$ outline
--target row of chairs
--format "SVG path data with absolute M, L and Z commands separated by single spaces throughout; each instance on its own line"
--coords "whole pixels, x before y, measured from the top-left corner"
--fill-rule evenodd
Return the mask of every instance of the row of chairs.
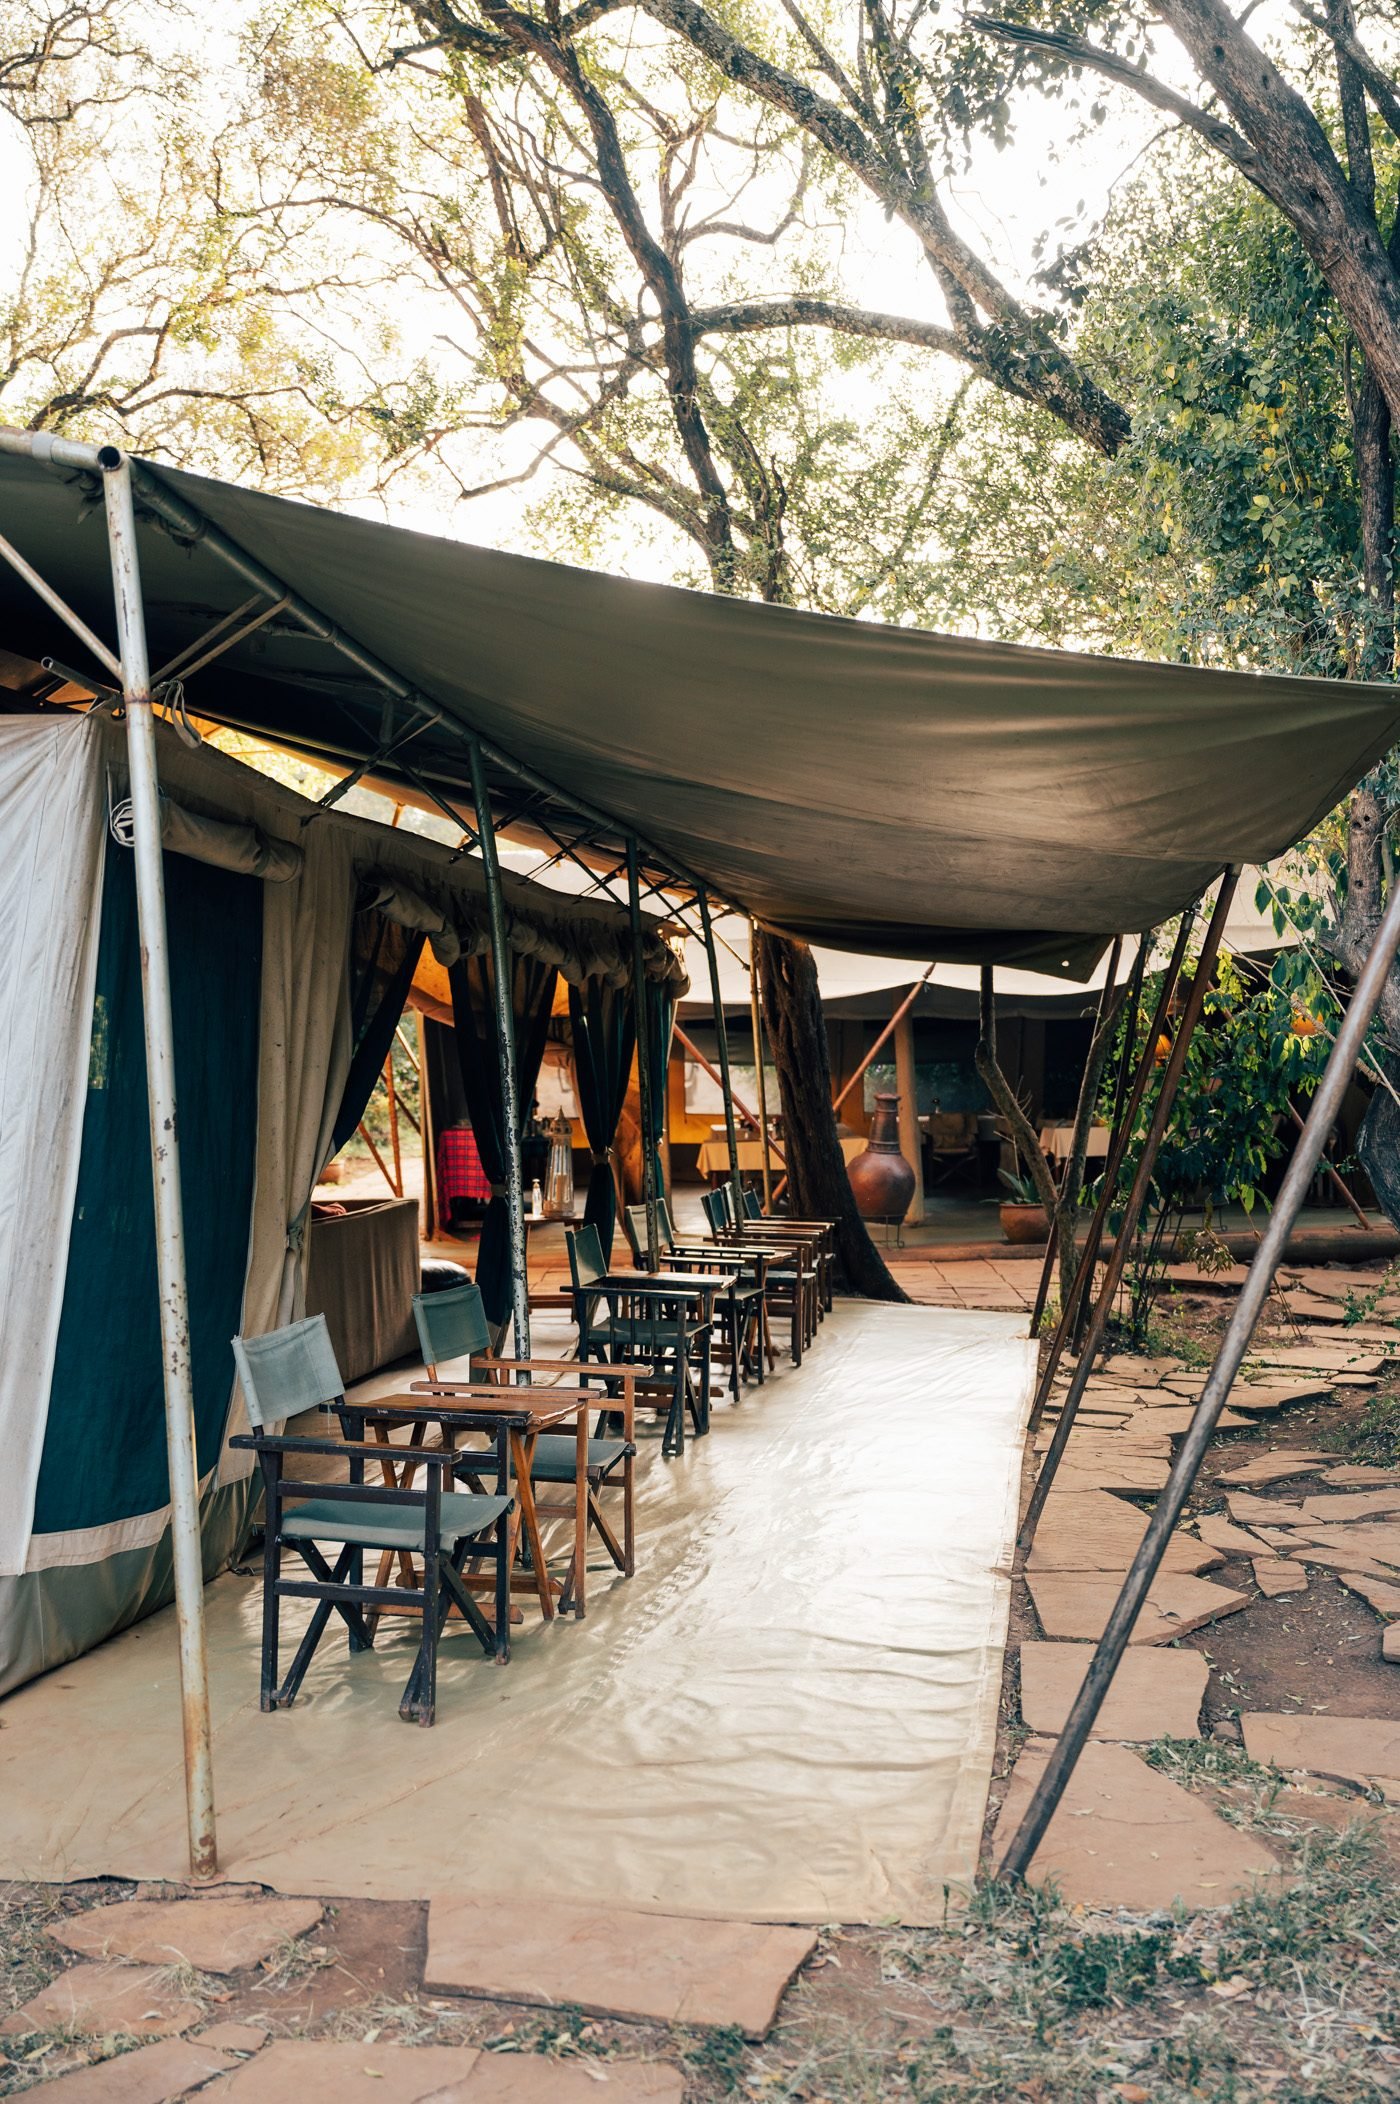
M 414 1298 L 413 1310 L 428 1379 L 373 1402 L 349 1402 L 322 1315 L 260 1337 L 232 1340 L 251 1429 L 230 1443 L 254 1453 L 261 1472 L 264 1506 L 261 1708 L 289 1708 L 334 1614 L 345 1623 L 352 1654 L 371 1647 L 384 1612 L 417 1614 L 422 1634 L 399 1714 L 426 1726 L 435 1720 L 438 1645 L 448 1616 L 455 1607 L 495 1663 L 509 1659 L 512 1575 L 525 1522 L 525 1549 L 547 1614 L 553 1597 L 536 1521 L 572 1516 L 573 1552 L 558 1595 L 560 1609 L 585 1612 L 587 1539 L 594 1535 L 623 1576 L 635 1570 L 635 1479 L 637 1390 L 664 1415 L 663 1452 L 682 1449 L 687 1417 L 697 1434 L 708 1430 L 714 1332 L 718 1329 L 735 1397 L 747 1376 L 762 1381 L 774 1362 L 772 1321 L 787 1320 L 790 1355 L 799 1363 L 832 1299 L 830 1225 L 735 1216 L 706 1198 L 709 1240 L 680 1241 L 661 1202 L 661 1272 L 613 1274 L 591 1226 L 568 1237 L 579 1354 L 573 1359 L 507 1359 L 495 1353 L 479 1290 L 470 1283 Z M 287 1598 L 316 1602 L 286 1674 L 280 1672 L 280 1611 Z M 336 1415 L 341 1437 L 307 1437 L 274 1428 L 314 1410 Z M 625 1224 L 639 1262 L 645 1261 L 646 1211 L 629 1207 Z M 608 1522 L 601 1493 L 613 1484 L 622 1492 L 621 1540 Z M 345 1463 L 348 1481 L 324 1480 L 332 1461 Z M 486 1444 L 460 1448 L 455 1440 L 469 1428 Z M 466 1361 L 467 1378 L 451 1378 L 442 1369 Z M 373 1579 L 366 1578 L 366 1554 L 378 1557 Z

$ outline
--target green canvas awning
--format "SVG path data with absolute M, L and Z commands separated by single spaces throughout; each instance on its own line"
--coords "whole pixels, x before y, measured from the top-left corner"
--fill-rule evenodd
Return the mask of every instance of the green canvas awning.
M 146 471 L 462 724 L 617 823 L 766 923 L 815 942 L 889 955 L 1000 962 L 1084 973 L 1112 932 L 1144 930 L 1189 901 L 1227 862 L 1266 861 L 1285 850 L 1400 736 L 1400 692 L 1390 687 L 1207 671 L 1000 645 L 642 584 L 436 538 L 154 466 Z M 334 648 L 280 616 L 188 683 L 189 708 L 256 730 L 313 755 L 360 761 L 383 744 L 383 694 Z M 112 635 L 106 537 L 81 478 L 23 458 L 0 456 L 2 530 L 103 635 Z M 158 664 L 247 597 L 247 585 L 192 540 L 152 521 L 141 547 L 153 663 Z M 439 723 L 374 770 L 462 797 L 469 779 L 461 736 Z M 23 651 L 42 629 L 54 654 L 81 664 L 80 651 L 6 568 L 0 575 L 1 645 Z M 520 784 L 498 772 L 503 820 L 521 800 Z M 522 813 L 548 817 L 547 796 Z

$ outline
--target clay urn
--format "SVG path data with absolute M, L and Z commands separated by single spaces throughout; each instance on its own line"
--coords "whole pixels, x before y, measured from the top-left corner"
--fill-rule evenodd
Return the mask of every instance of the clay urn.
M 898 1095 L 877 1093 L 867 1148 L 848 1164 L 848 1176 L 860 1215 L 866 1221 L 902 1221 L 915 1192 L 915 1172 L 900 1151 L 898 1128 Z

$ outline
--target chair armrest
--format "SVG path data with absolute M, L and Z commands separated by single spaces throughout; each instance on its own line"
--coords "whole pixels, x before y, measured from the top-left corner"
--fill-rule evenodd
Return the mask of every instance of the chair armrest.
M 651 1367 L 631 1366 L 624 1369 L 605 1368 L 597 1362 L 574 1359 L 565 1360 L 500 1358 L 490 1354 L 480 1355 L 479 1363 L 492 1369 L 513 1370 L 553 1371 L 574 1373 L 579 1379 L 596 1378 L 645 1377 L 653 1371 Z
M 400 1450 L 376 1441 L 324 1440 L 269 1435 L 261 1432 L 233 1435 L 228 1442 L 230 1446 L 265 1453 L 296 1455 L 316 1454 L 337 1457 L 364 1458 L 379 1461 L 396 1458 Z M 420 1447 L 402 1449 L 403 1454 L 430 1465 L 448 1468 L 456 1457 L 439 1449 Z M 411 1413 L 407 1411 L 395 1415 L 420 1415 L 434 1418 L 440 1413 L 429 1411 Z

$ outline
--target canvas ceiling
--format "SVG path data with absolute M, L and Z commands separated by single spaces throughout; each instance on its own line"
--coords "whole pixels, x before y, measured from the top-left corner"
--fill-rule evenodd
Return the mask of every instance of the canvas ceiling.
M 162 469 L 147 471 L 462 724 L 615 820 L 768 924 L 821 943 L 888 956 L 998 962 L 1085 974 L 1112 932 L 1144 929 L 1183 906 L 1226 862 L 1270 860 L 1315 822 L 1400 734 L 1400 695 L 1389 687 L 1199 671 L 1004 646 L 643 584 L 494 552 Z M 372 680 L 282 616 L 189 683 L 189 706 L 318 754 L 358 760 L 377 749 L 387 719 Z M 81 476 L 0 455 L 2 530 L 104 636 L 113 633 L 103 516 Z M 202 548 L 154 527 L 140 541 L 154 665 L 247 598 L 247 585 Z M 4 642 L 45 632 L 51 652 L 83 667 L 82 651 L 6 568 L 0 578 Z M 419 777 L 461 799 L 467 786 L 466 750 L 453 729 L 439 723 L 407 749 Z

